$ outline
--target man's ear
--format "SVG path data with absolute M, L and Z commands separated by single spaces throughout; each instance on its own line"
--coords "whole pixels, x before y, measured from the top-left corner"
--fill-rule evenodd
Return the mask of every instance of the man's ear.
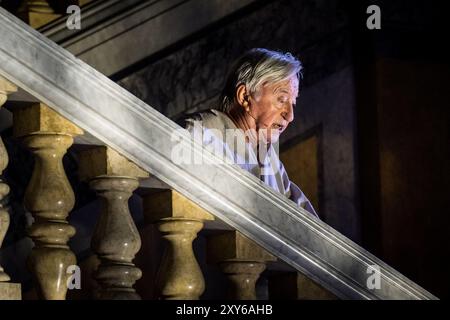
M 248 93 L 245 85 L 243 84 L 242 84 L 238 86 L 236 90 L 236 99 L 239 105 L 245 108 L 247 108 L 249 103 L 248 98 Z

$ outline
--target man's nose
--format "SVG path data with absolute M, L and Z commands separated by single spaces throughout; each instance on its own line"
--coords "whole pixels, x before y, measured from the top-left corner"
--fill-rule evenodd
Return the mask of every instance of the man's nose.
M 293 105 L 292 104 L 288 104 L 285 111 L 282 115 L 285 120 L 289 123 L 293 121 L 294 119 Z

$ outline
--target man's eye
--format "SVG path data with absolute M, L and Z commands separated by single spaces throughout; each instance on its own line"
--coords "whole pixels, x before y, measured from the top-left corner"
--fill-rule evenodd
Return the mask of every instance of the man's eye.
M 286 103 L 287 102 L 287 98 L 283 97 L 279 97 L 281 98 L 278 98 L 278 101 L 281 103 Z

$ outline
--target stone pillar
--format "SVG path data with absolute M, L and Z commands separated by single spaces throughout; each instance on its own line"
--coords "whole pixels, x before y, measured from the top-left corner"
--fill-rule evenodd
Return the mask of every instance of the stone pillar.
M 74 194 L 63 167 L 62 159 L 68 148 L 72 145 L 74 136 L 82 134 L 82 130 L 58 114 L 43 103 L 36 103 L 23 107 L 13 109 L 13 126 L 14 136 L 20 138 L 25 146 L 34 154 L 35 158 L 34 168 L 31 179 L 25 193 L 24 202 L 26 209 L 30 211 L 35 220 L 28 232 L 35 245 L 28 259 L 28 266 L 35 279 L 39 296 L 44 299 L 53 300 L 60 300 L 65 299 L 67 290 L 67 282 L 69 275 L 66 267 L 77 264 L 75 256 L 66 243 L 75 233 L 75 228 L 68 224 L 67 217 L 74 205 Z
M 269 299 L 274 300 L 334 300 L 338 299 L 336 296 L 303 274 L 296 272 L 284 272 L 280 273 L 274 273 L 268 277 Z
M 217 263 L 229 280 L 229 289 L 226 297 L 233 300 L 256 300 L 255 284 L 259 277 L 266 267 L 266 262 L 271 261 L 276 261 L 276 258 L 261 247 L 250 240 L 237 231 L 228 231 L 223 233 L 212 235 L 207 238 L 207 257 L 208 263 Z
M 27 23 L 33 28 L 37 29 L 42 26 L 60 17 L 61 15 L 55 13 L 53 9 L 49 4 L 47 0 L 23 0 L 21 5 L 18 11 L 18 16 Z
M 10 283 L 10 278 L 0 264 L 0 300 L 21 300 L 21 289 L 20 284 Z M 0 249 L 1 247 L 5 236 L 9 227 L 10 219 L 8 212 L 4 209 L 1 201 L 9 192 L 9 186 L 0 179 Z M 0 77 L 0 108 L 6 102 L 8 94 L 17 91 L 17 87 L 8 81 Z M 9 162 L 7 151 L 0 136 L 0 177 Z
M 99 290 L 94 294 L 97 299 L 133 300 L 140 299 L 133 286 L 136 281 L 141 278 L 141 270 L 133 264 L 133 260 L 141 245 L 141 239 L 129 210 L 128 201 L 134 191 L 139 185 L 138 178 L 148 177 L 148 173 L 143 170 L 109 147 L 100 146 L 82 151 L 79 159 L 80 179 L 89 181 L 92 189 L 96 191 L 100 198 L 102 207 L 99 219 L 92 238 L 91 247 L 100 260 L 100 264 L 94 276 L 99 285 Z
M 163 299 L 186 300 L 194 300 L 199 299 L 205 288 L 205 281 L 202 273 L 193 251 L 192 244 L 198 233 L 203 227 L 203 222 L 207 220 L 214 220 L 213 216 L 174 190 L 163 190 L 143 197 L 144 215 L 147 222 L 156 224 L 167 244 L 167 248 L 164 253 L 157 277 L 157 284 L 158 298 Z

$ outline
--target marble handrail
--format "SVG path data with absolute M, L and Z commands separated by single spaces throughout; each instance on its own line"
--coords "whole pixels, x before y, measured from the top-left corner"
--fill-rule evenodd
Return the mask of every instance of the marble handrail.
M 66 118 L 125 156 L 240 232 L 341 298 L 348 299 L 435 299 L 437 298 L 323 222 L 316 219 L 290 201 L 266 186 L 250 174 L 233 165 L 227 164 L 205 150 L 187 135 L 180 135 L 178 139 L 170 139 L 173 132 L 179 128 L 176 124 L 74 56 L 4 10 L 0 8 L 0 74 L 45 103 Z M 192 149 L 195 154 L 203 153 L 203 157 L 206 162 L 201 165 L 178 165 L 171 160 L 171 153 L 175 146 Z M 373 265 L 378 266 L 380 271 L 380 289 L 367 288 L 368 268 Z

